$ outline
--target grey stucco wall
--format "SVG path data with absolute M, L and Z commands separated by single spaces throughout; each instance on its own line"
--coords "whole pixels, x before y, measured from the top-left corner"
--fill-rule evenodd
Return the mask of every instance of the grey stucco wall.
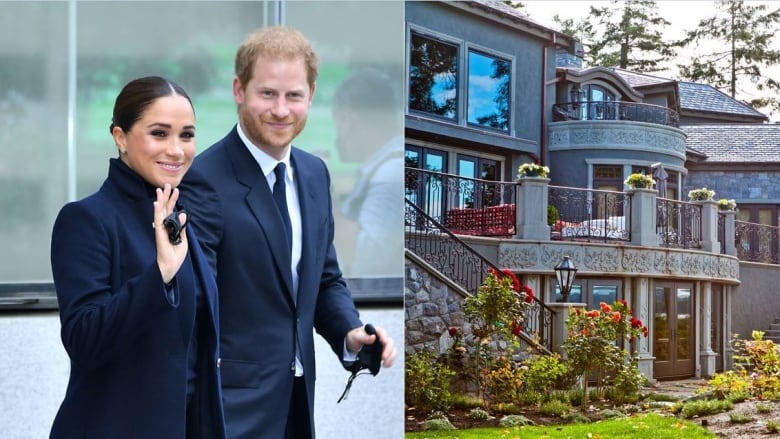
M 776 317 L 780 317 L 780 287 L 778 283 L 780 276 L 780 267 L 773 265 L 742 262 L 740 266 L 740 279 L 742 284 L 736 288 L 731 301 L 732 323 L 732 332 L 738 334 L 743 339 L 749 339 L 753 330 L 767 330 Z

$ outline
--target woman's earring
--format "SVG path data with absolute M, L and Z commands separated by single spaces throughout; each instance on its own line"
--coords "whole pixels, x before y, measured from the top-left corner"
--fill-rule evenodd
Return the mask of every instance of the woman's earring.
M 125 155 L 127 154 L 127 150 L 125 149 L 120 149 L 120 155 Z

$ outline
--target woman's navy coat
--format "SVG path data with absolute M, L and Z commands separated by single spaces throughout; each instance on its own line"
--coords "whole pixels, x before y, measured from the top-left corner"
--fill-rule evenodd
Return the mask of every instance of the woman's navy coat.
M 199 287 L 205 296 L 205 324 L 201 326 L 197 378 L 198 433 L 188 432 L 187 438 L 224 438 L 224 422 L 222 414 L 218 354 L 218 317 L 215 279 L 207 264 L 191 227 L 186 227 L 190 253 L 173 281 L 173 288 L 166 289 L 156 262 L 156 249 L 152 225 L 154 189 L 118 159 L 111 159 L 108 177 L 98 192 L 82 200 L 64 205 L 54 224 L 51 247 L 51 262 L 60 310 L 62 342 L 71 360 L 70 378 L 64 400 L 55 419 L 51 433 L 51 438 L 185 438 L 188 351 L 195 322 L 195 290 Z

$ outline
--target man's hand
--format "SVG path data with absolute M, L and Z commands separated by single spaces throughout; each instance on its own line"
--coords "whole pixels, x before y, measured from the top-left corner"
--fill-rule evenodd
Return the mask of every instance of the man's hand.
M 347 334 L 347 347 L 350 351 L 355 353 L 360 351 L 364 345 L 373 344 L 378 336 L 383 346 L 381 358 L 382 360 L 382 366 L 386 368 L 391 367 L 396 357 L 397 353 L 393 340 L 383 328 L 375 326 L 376 335 L 368 334 L 363 326 L 350 330 Z

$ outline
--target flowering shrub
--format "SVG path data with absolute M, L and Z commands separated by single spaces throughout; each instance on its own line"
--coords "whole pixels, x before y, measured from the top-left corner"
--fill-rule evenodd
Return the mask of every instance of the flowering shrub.
M 547 177 L 550 171 L 550 169 L 546 166 L 539 165 L 534 163 L 524 163 L 519 166 L 518 171 L 518 178 L 525 176 L 528 177 Z
M 509 349 L 519 344 L 517 338 L 523 331 L 523 325 L 525 318 L 525 311 L 532 301 L 534 296 L 531 288 L 520 284 L 519 280 L 511 270 L 505 269 L 501 271 L 490 269 L 488 275 L 476 294 L 468 297 L 463 302 L 463 308 L 466 318 L 469 322 L 472 335 L 476 338 L 473 363 L 479 391 L 483 398 L 487 397 L 486 392 L 492 382 L 495 386 L 496 375 L 490 373 L 498 366 L 494 355 L 489 355 L 485 349 L 493 342 L 505 341 L 509 345 Z M 503 377 L 509 376 L 509 372 L 504 371 Z M 502 346 L 498 342 L 495 346 Z
M 734 199 L 727 199 L 723 198 L 718 200 L 718 206 L 719 210 L 734 211 L 736 208 L 736 203 Z
M 714 199 L 715 191 L 702 187 L 704 188 L 689 190 L 688 196 L 691 201 L 702 201 Z
M 624 182 L 627 185 L 632 188 L 651 188 L 655 183 L 654 179 L 649 175 L 642 173 L 633 173 L 628 176 Z
M 600 309 L 585 311 L 578 309 L 571 313 L 567 322 L 568 338 L 562 345 L 570 364 L 570 369 L 582 374 L 585 393 L 587 395 L 587 380 L 594 371 L 597 375 L 597 387 L 600 389 L 607 374 L 620 377 L 635 376 L 638 372 L 634 363 L 629 361 L 629 354 L 615 343 L 622 339 L 631 342 L 642 336 L 647 337 L 649 330 L 640 319 L 636 318 L 625 300 L 617 300 L 611 306 L 601 301 Z M 585 397 L 583 404 L 588 401 Z

